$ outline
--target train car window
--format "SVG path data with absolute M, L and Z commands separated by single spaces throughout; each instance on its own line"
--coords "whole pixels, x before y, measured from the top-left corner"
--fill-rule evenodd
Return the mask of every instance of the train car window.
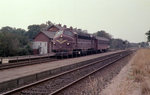
M 98 43 L 101 44 L 109 44 L 109 42 L 107 41 L 99 40 Z
M 78 38 L 82 39 L 91 40 L 91 37 L 78 35 Z
M 63 35 L 63 31 L 59 31 L 55 34 L 55 38 L 61 35 L 62 33 Z
M 73 33 L 69 31 L 64 31 L 64 34 L 69 36 L 73 36 Z

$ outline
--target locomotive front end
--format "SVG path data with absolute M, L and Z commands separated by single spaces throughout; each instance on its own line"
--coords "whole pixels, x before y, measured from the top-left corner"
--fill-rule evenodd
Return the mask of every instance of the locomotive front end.
M 68 30 L 60 30 L 62 31 L 58 31 L 54 37 L 53 42 L 53 52 L 54 52 L 58 55 L 65 55 L 72 54 L 73 50 L 75 45 L 74 34 L 72 31 Z

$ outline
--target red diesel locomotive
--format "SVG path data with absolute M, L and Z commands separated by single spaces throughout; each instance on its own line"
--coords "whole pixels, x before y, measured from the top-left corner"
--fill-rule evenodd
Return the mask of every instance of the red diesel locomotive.
M 63 54 L 61 53 L 70 54 L 77 53 L 79 54 L 84 53 L 89 51 L 96 52 L 104 51 L 108 50 L 110 46 L 109 45 L 109 40 L 105 38 L 101 37 L 97 37 L 81 31 L 81 30 L 77 29 L 79 30 L 73 30 L 75 29 L 66 28 L 68 29 L 61 30 L 57 32 L 53 39 L 53 52 L 55 52 L 57 54 Z

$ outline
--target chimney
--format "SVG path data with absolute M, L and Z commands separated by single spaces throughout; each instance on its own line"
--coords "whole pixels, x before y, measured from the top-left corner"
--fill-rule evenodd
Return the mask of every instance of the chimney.
M 63 28 L 67 28 L 66 24 L 65 26 L 64 24 Z
M 77 31 L 77 28 L 74 28 L 75 31 Z
M 78 29 L 78 31 L 83 31 L 80 29 Z
M 73 30 L 73 28 L 74 27 L 70 26 L 70 29 Z
M 58 24 L 59 27 L 61 27 L 61 24 Z

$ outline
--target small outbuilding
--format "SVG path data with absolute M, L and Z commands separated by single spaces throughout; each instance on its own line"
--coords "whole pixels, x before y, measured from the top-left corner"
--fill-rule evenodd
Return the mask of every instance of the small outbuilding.
M 34 37 L 32 46 L 34 54 L 44 54 L 51 53 L 52 52 L 53 44 L 53 37 L 55 36 L 56 32 L 64 28 L 65 27 L 61 27 L 61 24 L 57 24 L 59 25 L 53 25 L 49 27 L 48 27 L 46 31 L 42 31 L 40 32 Z

